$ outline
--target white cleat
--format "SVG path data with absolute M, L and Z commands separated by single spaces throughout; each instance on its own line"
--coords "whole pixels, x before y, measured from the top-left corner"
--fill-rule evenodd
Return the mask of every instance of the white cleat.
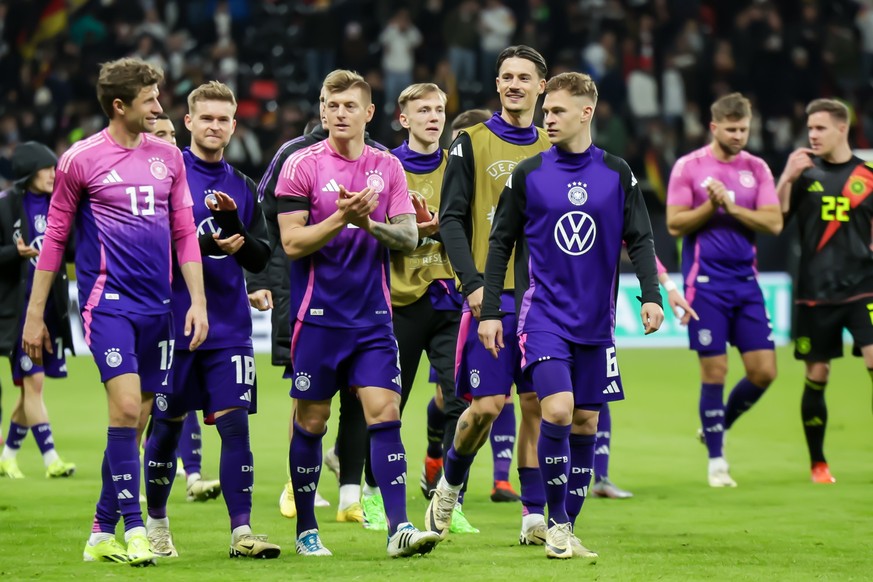
M 564 523 L 558 524 L 553 521 L 553 525 L 547 530 L 545 545 L 545 551 L 547 558 L 554 559 L 570 559 L 574 557 L 574 553 L 571 544 L 571 540 L 574 536 L 572 532 L 572 527 L 570 523 Z
M 572 533 L 569 540 L 573 558 L 583 558 L 588 560 L 592 563 L 595 563 L 598 557 L 597 553 L 586 548 L 578 537 L 573 534 Z
M 420 531 L 408 522 L 400 524 L 396 532 L 388 538 L 387 551 L 388 555 L 393 558 L 402 557 L 408 557 L 418 554 L 423 555 L 429 553 L 442 539 L 439 534 L 433 531 Z
M 323 498 L 317 490 L 315 493 L 314 507 L 330 507 L 330 502 Z
M 220 480 L 210 480 L 198 479 L 187 485 L 187 492 L 186 499 L 190 502 L 203 502 L 218 497 L 221 493 Z
M 340 463 L 335 446 L 328 449 L 328 451 L 324 454 L 323 461 L 324 464 L 336 477 L 338 481 L 340 477 Z
M 301 533 L 298 537 L 296 543 L 296 553 L 303 556 L 332 556 L 332 552 L 323 545 L 317 529 L 310 529 Z
M 737 483 L 732 479 L 729 473 L 729 466 L 724 457 L 717 457 L 709 460 L 708 475 L 708 480 L 710 487 L 718 488 L 731 487 L 737 487 Z
M 542 545 L 546 543 L 548 529 L 546 526 L 544 516 L 537 516 L 541 519 L 527 525 L 523 522 L 521 531 L 519 535 L 519 545 Z M 525 517 L 528 519 L 535 514 L 531 514 Z
M 425 518 L 425 526 L 426 530 L 436 533 L 441 540 L 445 539 L 449 534 L 454 508 L 458 501 L 459 491 L 454 491 L 450 489 L 438 486 L 434 491 L 426 511 Z
M 178 557 L 178 553 L 174 545 L 171 532 L 168 527 L 154 526 L 148 529 L 147 537 L 153 553 L 160 558 L 173 558 Z

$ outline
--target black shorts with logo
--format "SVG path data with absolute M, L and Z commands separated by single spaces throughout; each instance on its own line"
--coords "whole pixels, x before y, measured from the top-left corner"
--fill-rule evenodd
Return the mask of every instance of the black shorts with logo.
M 797 306 L 794 330 L 795 344 L 794 355 L 796 359 L 813 362 L 827 361 L 843 356 L 843 329 L 848 329 L 854 340 L 853 355 L 860 356 L 860 348 L 873 344 L 873 297 L 837 305 Z

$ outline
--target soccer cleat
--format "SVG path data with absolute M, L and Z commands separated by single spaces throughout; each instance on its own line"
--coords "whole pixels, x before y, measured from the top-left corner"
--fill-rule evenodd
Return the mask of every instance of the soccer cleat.
M 400 524 L 396 532 L 388 538 L 387 551 L 388 555 L 393 558 L 402 557 L 407 557 L 419 554 L 423 555 L 428 553 L 441 541 L 441 537 L 437 533 L 430 531 L 420 531 L 408 522 Z
M 16 458 L 12 457 L 4 461 L 0 461 L 0 477 L 6 477 L 14 479 L 22 479 L 26 477 L 19 468 Z
M 426 529 L 439 535 L 440 539 L 445 539 L 449 534 L 455 507 L 458 503 L 459 491 L 438 487 L 433 490 L 433 495 L 426 510 L 425 517 L 425 525 Z
M 111 539 L 105 540 L 93 545 L 87 542 L 83 554 L 83 559 L 87 562 L 103 562 L 124 563 L 128 563 L 128 556 L 127 551 L 123 545 L 116 540 L 113 536 Z
M 450 522 L 449 532 L 455 534 L 476 534 L 481 531 L 470 524 L 465 515 L 460 504 L 456 504 L 453 510 L 451 524 Z
M 282 551 L 278 545 L 268 542 L 266 535 L 257 535 L 249 533 L 236 537 L 232 542 L 229 551 L 229 557 L 234 558 L 242 557 L 260 559 L 272 559 L 277 558 Z
M 436 488 L 443 473 L 443 458 L 436 459 L 426 456 L 422 469 L 420 481 L 420 486 L 424 496 L 427 499 L 431 499 L 433 490 Z
M 143 567 L 156 565 L 157 558 L 155 553 L 151 549 L 149 541 L 146 535 L 142 534 L 136 534 L 131 536 L 127 543 L 127 552 L 128 562 L 131 566 L 138 567 Z
M 338 522 L 345 522 L 364 523 L 365 521 L 363 509 L 360 503 L 354 503 L 344 509 L 337 509 L 336 520 Z
M 340 463 L 335 446 L 328 449 L 328 451 L 324 454 L 323 461 L 324 464 L 336 477 L 338 481 L 340 478 Z
M 186 475 L 183 462 L 181 458 L 177 458 L 176 473 L 176 477 L 184 478 Z
M 558 524 L 552 521 L 553 524 L 547 531 L 545 543 L 545 551 L 547 558 L 554 559 L 571 559 L 574 555 L 570 540 L 573 536 L 571 523 L 566 523 Z
M 569 540 L 573 558 L 583 558 L 587 559 L 592 563 L 594 563 L 598 557 L 598 554 L 586 548 L 581 542 L 579 538 L 571 533 Z
M 330 507 L 330 502 L 323 498 L 320 493 L 316 489 L 314 503 L 314 507 Z
M 729 473 L 729 466 L 726 460 L 722 457 L 718 457 L 709 459 L 708 480 L 710 487 L 718 488 L 731 487 L 737 487 L 737 483 L 732 479 Z
M 836 482 L 836 480 L 832 475 L 826 462 L 818 462 L 813 464 L 811 471 L 811 478 L 813 483 L 822 484 L 832 484 Z
M 298 537 L 296 543 L 296 553 L 303 556 L 332 556 L 332 552 L 323 545 L 317 529 L 310 529 L 301 533 Z
M 178 553 L 174 545 L 171 532 L 168 527 L 154 526 L 148 529 L 147 537 L 153 553 L 158 557 L 163 558 L 171 558 L 178 557 Z
M 592 493 L 597 497 L 613 499 L 625 499 L 633 497 L 633 493 L 620 488 L 613 483 L 608 478 L 604 478 L 597 481 L 592 488 Z
M 289 479 L 285 485 L 279 501 L 280 513 L 287 518 L 294 518 L 297 514 L 293 485 L 291 480 Z
M 521 531 L 519 535 L 519 545 L 543 545 L 546 541 L 548 529 L 546 526 L 544 517 L 540 516 L 541 519 L 526 527 L 523 522 Z
M 67 463 L 58 458 L 46 468 L 46 478 L 63 478 L 72 476 L 76 470 L 76 465 L 72 463 Z
M 374 495 L 364 495 L 361 502 L 363 513 L 363 528 L 376 531 L 388 531 L 387 519 L 385 514 L 384 503 L 381 493 Z
M 210 480 L 199 479 L 187 485 L 187 501 L 192 502 L 204 502 L 217 497 L 221 494 L 220 480 Z
M 521 500 L 520 495 L 514 491 L 509 481 L 495 481 L 492 489 L 490 498 L 492 502 L 516 502 Z

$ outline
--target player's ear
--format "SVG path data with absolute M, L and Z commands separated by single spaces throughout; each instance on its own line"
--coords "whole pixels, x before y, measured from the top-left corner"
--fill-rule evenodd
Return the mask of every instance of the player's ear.
M 544 78 L 540 80 L 538 84 L 538 95 L 542 95 L 544 93 L 546 85 L 546 81 Z
M 398 119 L 402 127 L 408 130 L 410 126 L 409 121 L 407 115 L 403 112 L 401 112 Z
M 366 122 L 368 123 L 372 120 L 375 110 L 375 106 L 372 102 L 367 108 L 367 113 Z
M 184 122 L 185 126 L 189 131 L 190 132 L 192 128 L 192 118 L 190 114 L 186 114 L 184 118 Z
M 117 98 L 112 101 L 112 107 L 114 114 L 122 115 L 123 117 L 124 112 L 124 108 L 125 104 L 121 98 Z

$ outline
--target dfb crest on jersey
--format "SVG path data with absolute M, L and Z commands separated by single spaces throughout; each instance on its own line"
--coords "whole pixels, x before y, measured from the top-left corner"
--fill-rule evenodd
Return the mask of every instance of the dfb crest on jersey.
M 478 370 L 474 369 L 470 372 L 469 378 L 470 386 L 474 389 L 479 387 L 481 380 L 480 375 Z
M 217 205 L 217 199 L 215 195 L 215 190 L 209 189 L 204 191 L 204 203 L 208 210 L 214 210 Z
M 26 355 L 22 355 L 19 362 L 20 367 L 23 372 L 29 372 L 33 367 L 33 362 L 30 357 Z
M 106 364 L 111 368 L 116 368 L 120 366 L 123 360 L 123 358 L 118 348 L 111 348 L 105 352 Z
M 294 381 L 295 388 L 300 391 L 303 392 L 307 391 L 311 386 L 311 376 L 308 374 L 302 372 L 298 372 L 296 377 Z
M 709 346 L 712 342 L 712 335 L 711 330 L 707 329 L 700 329 L 698 333 L 698 339 L 699 343 L 703 346 Z
M 167 167 L 163 160 L 159 158 L 149 158 L 150 168 L 149 166 L 150 172 L 155 179 L 160 180 L 167 178 L 169 172 Z
M 738 171 L 740 184 L 745 187 L 750 189 L 756 187 L 756 180 L 754 175 L 751 171 L 745 170 Z
M 576 206 L 580 206 L 586 203 L 588 198 L 588 194 L 586 189 L 587 185 L 580 182 L 571 182 L 568 186 L 568 198 L 571 203 Z
M 34 227 L 35 231 L 41 234 L 45 232 L 47 225 L 47 221 L 45 215 L 39 214 L 34 217 Z
M 377 194 L 382 192 L 385 186 L 384 180 L 382 176 L 382 172 L 376 169 L 374 169 L 366 172 L 367 187 L 371 188 Z
M 165 412 L 168 407 L 168 403 L 166 397 L 160 394 L 155 397 L 155 405 L 161 412 Z

